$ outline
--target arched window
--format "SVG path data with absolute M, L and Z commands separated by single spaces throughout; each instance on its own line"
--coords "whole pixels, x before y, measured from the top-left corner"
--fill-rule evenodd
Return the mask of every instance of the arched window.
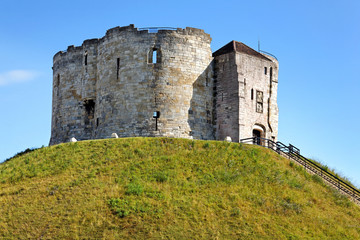
M 153 48 L 149 51 L 148 58 L 148 63 L 151 64 L 155 64 L 160 62 L 159 49 L 155 48 Z

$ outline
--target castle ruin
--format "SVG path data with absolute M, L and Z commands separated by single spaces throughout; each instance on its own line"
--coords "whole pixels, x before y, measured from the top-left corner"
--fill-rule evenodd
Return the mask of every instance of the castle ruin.
M 277 90 L 278 78 L 278 61 L 273 57 L 256 51 L 240 42 L 232 41 L 212 54 L 210 46 L 211 36 L 200 29 L 191 28 L 163 29 L 140 29 L 130 26 L 109 29 L 103 38 L 86 40 L 79 47 L 69 46 L 67 50 L 56 53 L 53 60 L 53 82 L 52 121 L 50 145 L 68 141 L 73 137 L 79 140 L 108 138 L 115 132 L 119 137 L 158 136 L 214 140 L 222 140 L 229 135 L 234 143 L 243 138 L 257 136 L 277 140 L 278 124 Z

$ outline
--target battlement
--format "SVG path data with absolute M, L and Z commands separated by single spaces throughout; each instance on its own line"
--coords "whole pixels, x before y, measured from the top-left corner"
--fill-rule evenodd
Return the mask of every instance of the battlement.
M 186 27 L 185 29 L 180 28 L 164 27 L 153 27 L 139 28 L 135 28 L 134 24 L 130 24 L 129 26 L 124 26 L 122 27 L 118 26 L 107 30 L 105 36 L 101 37 L 103 38 L 86 39 L 81 46 L 76 46 L 72 45 L 68 47 L 66 51 L 61 51 L 57 52 L 54 56 L 54 61 L 60 57 L 68 53 L 80 52 L 86 47 L 92 45 L 96 45 L 100 42 L 107 38 L 111 38 L 119 34 L 126 32 L 131 32 L 139 34 L 159 34 L 159 35 L 175 33 L 185 35 L 196 35 L 202 37 L 206 40 L 211 42 L 210 34 L 205 33 L 203 29 L 199 29 L 190 27 Z

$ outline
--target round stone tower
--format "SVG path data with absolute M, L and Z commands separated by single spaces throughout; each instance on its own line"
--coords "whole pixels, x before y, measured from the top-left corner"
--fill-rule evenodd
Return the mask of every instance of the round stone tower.
M 53 96 L 52 125 L 50 145 L 65 142 L 72 137 L 80 140 L 110 137 L 112 133 L 117 133 L 119 137 L 146 136 L 161 136 L 203 139 L 214 139 L 213 110 L 213 88 L 212 53 L 210 47 L 211 37 L 202 30 L 192 28 L 180 29 L 138 29 L 132 25 L 125 27 L 118 27 L 108 30 L 104 38 L 87 40 L 79 47 L 69 46 L 66 52 L 59 52 L 54 56 L 53 73 Z

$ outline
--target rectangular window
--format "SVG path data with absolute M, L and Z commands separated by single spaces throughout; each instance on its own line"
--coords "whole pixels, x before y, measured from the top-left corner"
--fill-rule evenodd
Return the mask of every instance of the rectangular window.
M 119 79 L 119 75 L 120 63 L 120 58 L 117 58 L 117 69 L 116 67 L 117 71 L 117 79 Z
M 256 105 L 256 112 L 261 113 L 263 113 L 263 103 L 257 102 Z
M 261 113 L 263 113 L 263 92 L 261 91 L 256 91 L 256 112 Z
M 58 74 L 57 77 L 56 84 L 57 90 L 56 95 L 59 96 L 60 88 L 60 74 Z
M 85 51 L 84 60 L 85 67 L 88 63 L 88 55 L 87 51 Z
M 267 75 L 267 67 L 264 67 L 264 74 Z

